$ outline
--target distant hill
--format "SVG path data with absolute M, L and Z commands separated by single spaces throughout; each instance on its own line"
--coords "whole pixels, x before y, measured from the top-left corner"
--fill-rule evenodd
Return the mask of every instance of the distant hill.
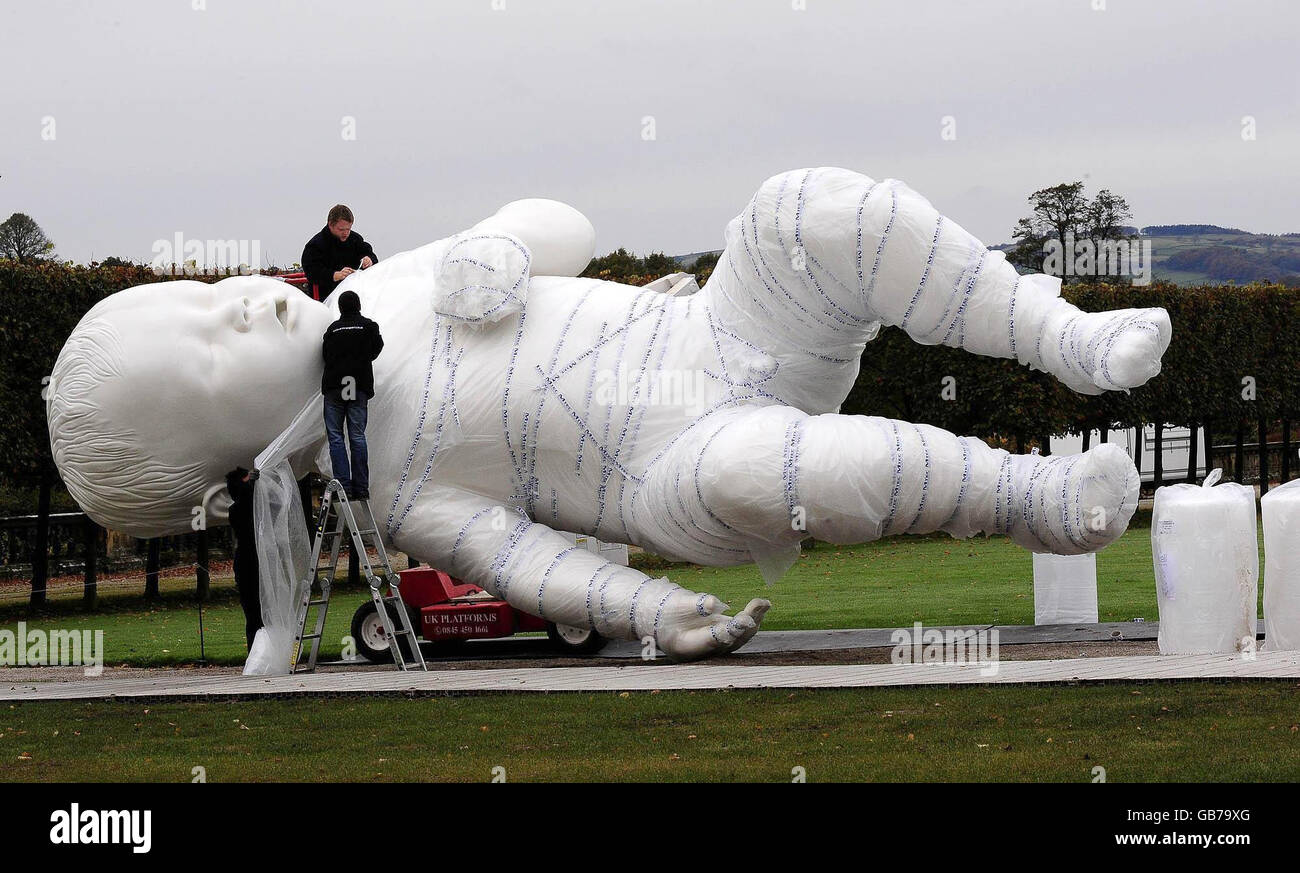
M 1168 225 L 1148 226 L 1141 229 L 1140 233 L 1145 236 L 1181 236 L 1210 234 L 1231 235 L 1250 235 L 1248 231 L 1232 228 L 1226 228 L 1215 225 L 1201 224 L 1179 224 L 1177 225 Z
M 1300 287 L 1300 233 L 1264 234 L 1209 224 L 1177 224 L 1125 229 L 1152 242 L 1153 277 L 1182 285 L 1221 284 L 1231 282 L 1239 284 L 1267 280 Z M 672 256 L 682 270 L 688 270 L 700 257 L 718 252 L 695 252 Z M 989 247 L 994 250 L 1007 251 L 1015 247 L 1010 242 Z
M 672 256 L 681 270 L 688 270 L 703 256 L 720 254 L 721 250 L 705 251 Z
M 1300 287 L 1300 232 L 1277 235 L 1253 233 L 1245 230 L 1208 224 L 1179 224 L 1142 227 L 1138 234 L 1152 244 L 1153 278 L 1184 285 L 1220 284 L 1231 282 L 1239 284 L 1267 280 Z M 1010 251 L 1015 245 L 1009 243 L 989 247 L 996 250 Z
M 1254 281 L 1269 280 L 1300 287 L 1300 234 L 1271 235 L 1209 225 L 1174 225 L 1143 229 L 1142 238 L 1152 240 L 1153 276 L 1180 284 L 1215 284 L 1229 282 L 1244 284 Z

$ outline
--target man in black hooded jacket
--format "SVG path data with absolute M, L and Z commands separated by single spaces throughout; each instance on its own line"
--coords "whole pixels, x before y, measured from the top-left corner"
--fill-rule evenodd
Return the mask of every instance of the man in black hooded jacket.
M 377 323 L 360 315 L 360 299 L 354 291 L 344 291 L 339 300 L 341 317 L 328 328 L 323 337 L 324 372 L 321 388 L 324 399 L 324 417 L 333 473 L 351 498 L 368 499 L 368 461 L 365 435 L 368 399 L 374 395 L 372 363 L 382 350 L 383 342 Z M 351 451 L 351 460 L 344 439 L 344 422 Z

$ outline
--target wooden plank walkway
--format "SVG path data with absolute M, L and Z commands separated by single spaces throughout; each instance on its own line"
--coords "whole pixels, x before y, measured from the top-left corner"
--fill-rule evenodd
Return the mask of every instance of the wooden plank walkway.
M 474 692 L 534 692 L 692 690 L 731 688 L 844 688 L 965 684 L 1005 684 L 1140 680 L 1239 679 L 1300 679 L 1300 652 L 1260 652 L 1251 660 L 1238 655 L 1134 656 L 999 662 L 991 676 L 988 665 L 924 664 L 768 666 L 655 663 L 621 666 L 457 670 L 403 673 L 393 670 L 332 672 L 268 678 L 233 676 L 195 676 L 193 670 L 149 677 L 6 683 L 0 670 L 0 701 L 23 701 L 101 699 L 216 698 L 273 696 Z
M 1002 625 L 926 626 L 926 630 L 998 631 L 1001 646 L 1034 643 L 1136 641 L 1157 640 L 1158 621 L 1028 626 Z M 865 629 L 845 629 L 761 631 L 744 646 L 743 654 L 748 655 L 883 647 L 893 648 L 895 628 L 869 628 Z M 497 639 L 469 640 L 457 654 L 439 653 L 435 660 L 446 662 L 480 660 L 488 658 L 496 660 L 518 660 L 555 656 L 555 649 L 545 637 L 517 636 Z M 611 640 L 595 656 L 602 659 L 640 661 L 643 644 L 634 641 Z M 321 661 L 320 666 L 352 666 L 350 661 Z M 1259 634 L 1263 626 L 1260 619 Z
M 1112 623 L 1023 626 L 1019 625 L 1003 625 L 925 626 L 925 630 L 998 631 L 1000 646 L 1027 643 L 1078 642 L 1104 642 L 1118 640 L 1156 640 L 1158 634 L 1159 622 L 1116 622 Z M 816 651 L 894 646 L 895 628 L 761 631 L 742 649 L 745 655 L 785 652 Z M 611 641 L 599 653 L 600 658 L 639 658 L 641 645 L 637 642 Z

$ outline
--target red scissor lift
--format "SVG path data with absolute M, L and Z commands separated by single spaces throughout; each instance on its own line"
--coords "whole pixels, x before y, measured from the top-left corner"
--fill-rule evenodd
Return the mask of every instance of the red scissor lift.
M 450 653 L 469 640 L 509 637 L 517 633 L 545 631 L 553 645 L 565 655 L 584 655 L 598 651 L 607 642 L 595 630 L 556 624 L 521 611 L 479 587 L 459 580 L 437 569 L 422 567 L 400 571 L 399 594 L 421 639 L 437 650 Z M 368 600 L 357 609 L 352 621 L 352 635 L 359 653 L 372 662 L 384 662 L 392 659 L 390 643 L 374 602 Z
M 305 272 L 299 271 L 300 272 L 281 273 L 268 277 L 283 281 L 310 295 L 315 299 L 320 299 L 318 294 L 314 293 L 314 289 L 308 287 L 308 281 Z

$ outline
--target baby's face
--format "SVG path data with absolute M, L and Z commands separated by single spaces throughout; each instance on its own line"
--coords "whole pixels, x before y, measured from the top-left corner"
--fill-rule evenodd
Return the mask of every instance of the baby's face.
M 238 465 L 251 466 L 251 459 L 288 425 L 303 403 L 320 388 L 322 335 L 332 319 L 327 308 L 289 285 L 262 276 L 232 277 L 213 284 L 181 281 L 135 287 L 111 296 L 96 309 L 116 324 L 127 352 L 122 378 L 105 385 L 101 400 L 108 416 L 135 430 L 147 445 L 155 446 L 159 458 L 178 463 L 204 463 L 218 476 Z

